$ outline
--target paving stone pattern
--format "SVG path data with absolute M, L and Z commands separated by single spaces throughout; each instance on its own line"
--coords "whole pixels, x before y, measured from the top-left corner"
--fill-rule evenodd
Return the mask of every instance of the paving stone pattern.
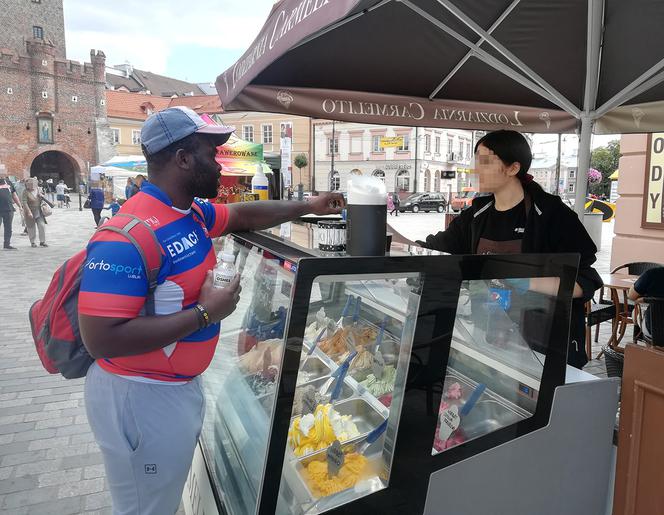
M 77 211 L 78 199 L 74 197 L 71 209 L 55 209 L 46 229 L 48 248 L 30 248 L 28 237 L 19 235 L 22 231 L 19 217 L 15 217 L 12 244 L 19 249 L 15 251 L 0 251 L 0 383 L 0 514 L 23 515 L 111 514 L 111 502 L 104 476 L 102 457 L 89 428 L 83 402 L 83 379 L 66 380 L 59 376 L 46 374 L 38 359 L 31 338 L 27 317 L 29 306 L 43 294 L 52 275 L 60 264 L 84 246 L 94 230 L 92 213 L 88 210 Z M 598 268 L 607 272 L 611 228 L 607 226 L 604 231 L 606 243 L 599 257 Z M 594 359 L 587 369 L 598 375 L 605 375 L 603 362 Z M 604 324 L 595 353 L 608 337 L 610 325 Z
M 55 209 L 46 228 L 48 248 L 31 248 L 27 237 L 20 235 L 22 228 L 17 214 L 14 220 L 12 243 L 18 250 L 0 252 L 0 513 L 4 515 L 26 515 L 111 514 L 111 501 L 106 482 L 102 458 L 87 421 L 83 398 L 83 379 L 66 380 L 58 375 L 50 375 L 43 369 L 34 349 L 27 318 L 29 306 L 43 294 L 52 275 L 61 263 L 83 247 L 95 230 L 91 210 L 78 211 L 78 198 L 74 196 L 71 209 Z M 181 507 L 179 514 L 185 514 Z

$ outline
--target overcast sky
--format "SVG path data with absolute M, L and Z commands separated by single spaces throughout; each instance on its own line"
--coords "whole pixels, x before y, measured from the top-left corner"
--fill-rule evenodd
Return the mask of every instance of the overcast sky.
M 258 33 L 269 13 L 274 0 L 151 0 L 145 1 L 115 0 L 111 2 L 91 2 L 87 0 L 64 0 L 67 58 L 89 63 L 89 53 L 91 48 L 103 50 L 107 57 L 107 65 L 116 65 L 128 61 L 137 68 L 192 82 L 213 82 L 217 76 L 235 62 L 249 46 Z

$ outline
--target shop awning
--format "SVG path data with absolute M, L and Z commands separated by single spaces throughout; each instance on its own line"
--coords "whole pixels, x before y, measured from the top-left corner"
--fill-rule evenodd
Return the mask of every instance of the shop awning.
M 526 132 L 581 132 L 578 169 L 589 168 L 591 133 L 637 133 L 664 130 L 664 19 L 664 2 L 641 0 L 486 0 L 479 2 L 455 2 L 451 0 L 283 0 L 275 4 L 261 32 L 240 60 L 218 77 L 216 84 L 224 109 L 273 112 L 366 123 L 492 130 L 504 127 Z M 582 213 L 586 187 L 584 174 L 578 174 L 576 209 Z

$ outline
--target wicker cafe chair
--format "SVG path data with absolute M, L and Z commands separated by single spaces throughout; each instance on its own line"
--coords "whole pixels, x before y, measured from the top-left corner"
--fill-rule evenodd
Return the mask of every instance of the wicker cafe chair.
M 585 340 L 586 348 L 586 352 L 588 359 L 592 359 L 592 334 L 591 330 L 592 326 L 596 326 L 595 338 L 595 342 L 598 342 L 599 336 L 599 329 L 602 322 L 610 321 L 614 319 L 616 315 L 616 307 L 612 304 L 603 304 L 595 303 L 593 299 L 585 303 L 586 325 L 586 336 Z
M 639 311 L 644 315 L 646 305 L 647 305 L 650 318 L 651 333 L 649 337 L 642 333 L 641 334 L 646 342 L 659 347 L 664 347 L 664 298 L 658 297 L 645 297 Z

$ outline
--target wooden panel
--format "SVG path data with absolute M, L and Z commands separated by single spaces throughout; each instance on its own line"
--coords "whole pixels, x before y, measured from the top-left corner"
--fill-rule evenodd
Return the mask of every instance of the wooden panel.
M 626 349 L 623 382 L 614 504 L 614 515 L 664 515 L 664 351 L 653 348 L 646 348 L 629 344 Z

